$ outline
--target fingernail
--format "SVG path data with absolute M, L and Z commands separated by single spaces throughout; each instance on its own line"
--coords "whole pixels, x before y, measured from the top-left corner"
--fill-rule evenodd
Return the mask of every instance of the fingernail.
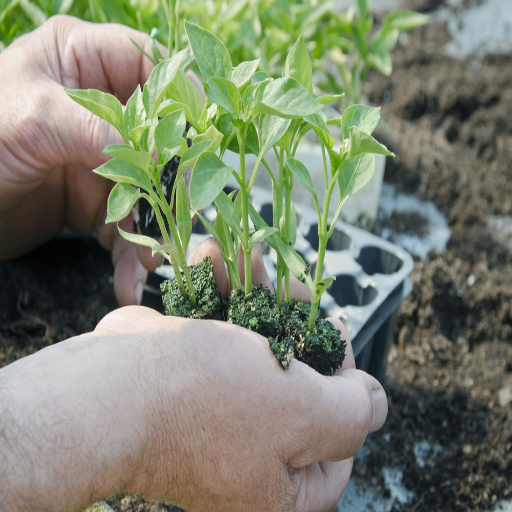
M 373 412 L 372 423 L 369 430 L 369 433 L 374 432 L 380 429 L 383 425 L 386 419 L 388 410 L 388 404 L 386 394 L 383 388 L 372 391 L 372 396 Z
M 140 281 L 138 281 L 135 286 L 134 291 L 136 300 L 138 305 L 140 305 L 142 300 L 143 290 L 143 283 Z

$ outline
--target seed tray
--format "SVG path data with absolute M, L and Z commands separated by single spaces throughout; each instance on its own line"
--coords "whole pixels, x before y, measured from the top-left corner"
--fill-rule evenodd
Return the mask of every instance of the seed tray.
M 412 285 L 408 276 L 413 268 L 413 259 L 405 250 L 368 232 L 342 222 L 338 221 L 328 243 L 324 263 L 324 275 L 335 276 L 336 279 L 323 295 L 320 306 L 320 314 L 324 317 L 338 317 L 345 325 L 351 340 L 358 367 L 383 380 L 385 372 L 387 353 L 393 336 L 397 307 L 411 291 Z M 297 237 L 295 249 L 310 266 L 310 273 L 314 276 L 317 260 L 318 239 L 316 210 L 296 204 L 297 218 Z M 251 194 L 251 202 L 267 224 L 272 225 L 272 207 L 269 190 L 253 187 Z M 159 283 L 174 276 L 171 265 L 162 265 L 148 280 L 146 290 L 160 296 Z M 262 248 L 264 263 L 275 287 L 277 275 L 276 269 L 277 253 L 264 242 Z M 193 251 L 209 234 L 201 223 L 195 223 L 188 251 Z M 212 224 L 216 214 L 214 206 L 210 206 L 202 213 Z M 148 296 L 144 301 L 149 305 L 156 305 L 155 297 Z M 163 309 L 161 303 L 156 309 Z

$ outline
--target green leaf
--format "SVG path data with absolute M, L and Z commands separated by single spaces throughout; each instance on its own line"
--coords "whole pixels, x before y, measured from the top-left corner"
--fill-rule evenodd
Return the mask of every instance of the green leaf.
M 185 20 L 185 30 L 198 65 L 206 83 L 212 77 L 221 77 L 230 80 L 232 75 L 232 65 L 231 58 L 227 49 L 223 42 L 210 32 Z
M 256 231 L 250 238 L 249 240 L 249 244 L 252 244 L 260 242 L 278 231 L 278 229 L 274 227 L 268 227 Z
M 226 223 L 232 230 L 241 240 L 242 237 L 242 233 L 240 225 L 240 217 L 233 203 L 229 197 L 221 190 L 215 200 L 215 204 L 223 219 Z
M 254 101 L 251 112 L 252 116 L 262 113 L 265 113 L 291 119 L 305 117 L 320 111 L 323 105 L 318 104 L 304 86 L 296 80 L 292 78 L 281 78 L 270 82 L 264 82 L 256 89 L 254 97 Z
M 315 197 L 318 193 L 318 192 L 313 186 L 312 180 L 310 176 L 309 172 L 302 162 L 292 157 L 288 157 L 286 161 L 286 165 L 293 174 L 308 191 Z
M 312 94 L 313 90 L 312 79 L 312 67 L 310 58 L 302 37 L 301 35 L 290 51 L 286 59 L 284 71 L 284 76 L 294 78 L 299 82 Z
M 118 131 L 122 133 L 122 127 L 121 123 L 123 119 L 123 112 L 121 103 L 112 95 L 91 89 L 87 90 L 75 90 L 64 88 L 65 92 L 77 103 L 86 108 L 91 112 L 113 125 Z
M 179 145 L 184 133 L 186 126 L 186 118 L 184 109 L 181 109 L 169 114 L 159 121 L 155 129 L 154 138 L 156 147 L 159 155 L 159 160 L 165 150 L 173 148 Z
M 104 148 L 103 153 L 134 165 L 143 170 L 148 170 L 152 158 L 150 153 L 142 151 L 137 151 L 130 146 L 121 144 L 121 145 L 113 144 L 115 145 L 109 145 Z
M 148 176 L 138 167 L 130 163 L 115 158 L 108 161 L 104 164 L 93 171 L 93 172 L 113 181 L 119 183 L 127 183 L 147 190 L 151 190 L 151 185 Z
M 150 120 L 145 120 L 141 125 L 137 126 L 131 130 L 130 135 L 132 140 L 138 144 L 140 145 L 141 143 L 141 138 L 145 130 L 151 127 L 152 125 L 152 121 Z
M 310 128 L 311 127 L 315 132 L 319 138 L 329 150 L 333 148 L 335 141 L 334 137 L 330 133 L 326 124 L 319 113 L 306 117 L 305 120 L 311 125 L 309 127 L 305 124 L 305 128 Z M 302 133 L 303 128 L 301 128 Z
M 291 121 L 280 117 L 266 114 L 261 114 L 259 117 L 258 136 L 259 135 L 260 156 L 264 156 L 277 142 L 283 135 L 286 131 Z
M 168 243 L 161 245 L 156 242 L 152 249 L 152 256 L 157 252 L 168 259 L 172 261 L 176 261 L 180 266 L 184 266 L 186 263 L 181 257 L 179 251 L 175 245 L 171 243 Z
M 184 251 L 186 252 L 190 239 L 192 231 L 192 222 L 190 212 L 190 208 L 187 193 L 185 182 L 182 177 L 177 184 L 176 197 L 176 218 L 179 235 Z
M 177 74 L 181 64 L 186 55 L 186 48 L 169 59 L 161 62 L 153 69 L 144 87 L 143 94 L 143 102 L 146 112 L 147 118 L 153 118 L 156 114 L 159 108 L 161 102 L 171 85 Z
M 139 189 L 135 188 L 131 185 L 124 183 L 117 183 L 111 191 L 108 198 L 108 204 L 107 215 L 105 223 L 116 222 L 122 220 L 130 213 L 133 206 L 140 196 L 140 192 Z
M 219 146 L 215 147 L 215 140 L 204 140 L 200 142 L 195 144 L 194 144 L 185 151 L 181 158 L 176 179 L 177 179 L 189 168 L 194 166 L 198 158 L 203 152 L 208 151 L 215 151 Z
M 375 171 L 375 155 L 366 153 L 359 156 L 348 161 L 342 170 L 338 178 L 338 184 L 340 191 L 340 201 L 344 201 L 351 196 L 366 186 L 370 181 Z
M 321 296 L 324 292 L 336 279 L 335 277 L 326 277 L 317 283 L 317 292 L 318 296 Z
M 380 119 L 380 107 L 376 108 L 370 107 L 363 105 L 352 105 L 345 110 L 341 119 L 341 127 L 343 140 L 350 137 L 350 127 L 354 126 L 358 128 L 369 135 L 371 135 L 378 124 Z
M 358 7 L 360 15 L 361 18 L 364 19 L 368 18 L 370 7 L 369 9 L 369 4 L 370 0 L 357 0 Z
M 365 153 L 375 153 L 395 157 L 394 153 L 390 152 L 385 146 L 377 141 L 370 135 L 355 126 L 351 126 L 349 129 L 350 135 L 350 149 L 348 155 L 348 159 L 351 159 L 358 155 Z
M 250 201 L 248 204 L 250 218 L 257 230 L 264 229 L 269 227 L 262 217 L 259 214 L 251 203 Z M 274 249 L 277 250 L 277 247 L 275 242 L 275 238 L 273 235 L 269 235 L 266 240 L 269 245 Z
M 234 120 L 238 119 L 242 104 L 242 99 L 240 93 L 235 85 L 231 81 L 218 77 L 211 77 L 204 85 L 205 94 L 212 102 L 225 109 L 225 110 L 232 118 Z
M 168 89 L 167 95 L 177 102 L 182 104 L 187 105 L 193 121 L 197 122 L 202 114 L 203 104 L 201 96 L 194 84 L 183 70 L 179 69 L 177 72 L 176 76 Z
M 245 143 L 245 150 L 246 154 L 252 154 L 259 155 L 259 147 L 258 134 L 252 122 L 248 127 L 246 140 Z M 225 149 L 224 145 L 231 133 L 235 130 L 234 125 L 230 118 L 227 114 L 221 114 L 217 125 L 219 129 L 224 135 L 223 144 L 221 147 L 221 152 Z M 239 147 L 236 135 L 231 141 L 227 149 L 235 153 L 239 154 Z
M 427 24 L 430 20 L 430 16 L 415 12 L 404 10 L 395 10 L 385 16 L 381 26 L 381 30 L 386 31 L 390 31 L 396 29 L 403 31 L 409 30 Z
M 342 98 L 345 94 L 343 93 L 341 94 L 337 94 L 333 95 L 329 94 L 325 94 L 317 98 L 316 99 L 317 103 L 324 105 L 332 102 L 337 101 Z
M 292 119 L 287 129 L 284 133 L 282 137 L 277 141 L 275 145 L 282 148 L 289 154 L 291 153 L 292 144 L 296 132 L 297 126 L 297 119 Z
M 146 119 L 146 115 L 142 98 L 142 92 L 139 84 L 127 102 L 124 113 L 123 122 L 126 133 L 131 134 L 134 143 L 138 144 L 143 130 L 133 132 L 133 130 L 143 124 Z
M 211 145 L 209 147 L 209 151 L 215 152 L 221 143 L 224 136 L 216 127 L 212 125 L 204 133 L 193 136 L 193 141 L 195 145 L 203 141 L 207 140 L 211 141 Z
M 138 234 L 131 233 L 123 231 L 118 225 L 118 230 L 122 237 L 128 241 L 140 245 L 152 248 L 160 244 L 154 239 L 150 237 Z
M 213 153 L 207 151 L 200 155 L 195 164 L 192 174 L 190 185 L 190 200 L 192 208 L 198 210 L 204 208 L 214 201 L 226 184 L 233 172 L 233 167 L 227 166 Z
M 385 76 L 390 76 L 392 72 L 392 61 L 391 57 L 389 53 L 383 55 L 379 55 L 374 53 L 369 53 L 366 58 L 366 61 L 369 66 L 374 68 L 378 71 Z
M 259 71 L 254 73 L 251 79 L 251 83 L 256 84 L 258 83 L 272 78 L 269 74 L 263 71 Z
M 385 32 L 381 30 L 376 33 L 372 39 L 370 45 L 370 50 L 374 53 L 379 55 L 383 55 L 392 51 L 395 47 L 398 40 L 399 34 L 399 29 L 395 29 L 390 31 Z
M 306 273 L 307 266 L 301 256 L 296 251 L 280 238 L 274 237 L 277 252 L 283 259 L 288 268 L 297 279 L 306 285 L 311 291 L 314 286 L 309 271 Z
M 233 69 L 231 80 L 236 86 L 237 88 L 242 89 L 250 82 L 260 63 L 261 58 L 256 60 L 243 62 L 240 65 Z

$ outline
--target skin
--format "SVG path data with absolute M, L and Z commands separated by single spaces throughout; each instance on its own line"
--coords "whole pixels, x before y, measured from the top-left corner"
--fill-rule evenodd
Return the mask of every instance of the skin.
M 116 94 L 123 105 L 138 84 L 144 84 L 153 66 L 128 39 L 129 35 L 149 52 L 150 37 L 120 25 L 95 25 L 62 15 L 52 18 L 35 31 L 17 40 L 0 54 L 0 96 L 2 100 L 2 114 L 0 118 L 0 259 L 9 259 L 23 254 L 56 236 L 65 226 L 76 233 L 96 233 L 101 244 L 111 251 L 115 267 L 114 288 L 119 305 L 139 304 L 148 269 L 152 270 L 161 263 L 159 257 L 152 258 L 150 251 L 127 242 L 120 237 L 114 224 L 105 225 L 106 200 L 113 184 L 90 171 L 110 159 L 101 152 L 107 144 L 124 142 L 111 125 L 93 115 L 67 97 L 62 87 L 92 89 Z M 119 224 L 126 230 L 131 230 L 131 216 Z
M 333 510 L 348 481 L 353 459 L 368 434 L 383 426 L 387 412 L 386 393 L 374 378 L 356 369 L 349 341 L 344 365 L 334 377 L 324 377 L 296 360 L 285 373 L 271 352 L 265 338 L 231 324 L 167 317 L 147 308 L 129 306 L 107 315 L 94 331 L 51 346 L 0 369 L 0 511 L 83 511 L 91 504 L 121 491 L 130 491 L 151 499 L 166 498 L 187 511 L 252 512 L 256 510 L 308 512 Z M 106 144 L 120 142 L 118 133 L 74 103 L 64 93 L 61 86 L 93 88 L 116 93 L 123 103 L 151 69 L 125 36 L 129 34 L 147 49 L 149 38 L 125 27 L 87 24 L 67 17 L 56 17 L 0 54 L 2 113 L 0 117 L 0 256 L 7 259 L 22 254 L 59 233 L 63 226 L 81 232 L 95 231 L 101 243 L 114 251 L 116 293 L 121 304 L 137 303 L 137 287 L 146 279 L 143 264 L 149 268 L 159 263 L 119 237 L 113 226 L 104 226 L 105 200 L 112 185 L 89 171 L 107 160 L 101 151 Z M 217 245 L 209 240 L 192 255 L 191 263 L 211 254 L 219 288 L 226 295 L 230 287 Z M 257 246 L 252 253 L 254 283 L 271 286 Z M 291 284 L 296 297 L 304 300 L 300 282 Z M 332 323 L 348 338 L 342 324 L 333 318 Z

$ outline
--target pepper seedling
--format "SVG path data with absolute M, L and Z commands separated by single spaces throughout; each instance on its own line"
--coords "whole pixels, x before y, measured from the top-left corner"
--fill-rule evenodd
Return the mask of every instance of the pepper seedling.
M 259 60 L 250 61 L 233 68 L 230 54 L 220 39 L 200 26 L 185 22 L 185 30 L 204 82 L 205 103 L 182 68 L 186 49 L 155 67 L 143 89 L 137 88 L 123 110 L 118 100 L 110 95 L 96 91 L 65 90 L 71 98 L 112 124 L 124 138 L 126 144 L 106 147 L 104 152 L 114 158 L 94 171 L 118 183 L 109 195 L 107 222 L 116 222 L 127 216 L 138 198 L 148 201 L 155 210 L 164 244 L 138 233 L 119 232 L 127 240 L 150 247 L 168 259 L 173 267 L 180 292 L 195 305 L 196 296 L 185 257 L 192 230 L 192 217 L 197 215 L 220 245 L 233 289 L 243 289 L 247 297 L 252 290 L 251 249 L 253 244 L 265 240 L 276 250 L 278 257 L 277 302 L 283 301 L 282 274 L 285 282 L 284 299 L 290 301 L 290 272 L 309 287 L 312 299 L 308 330 L 313 332 L 321 297 L 334 278 L 322 276 L 326 247 L 345 200 L 366 185 L 372 177 L 375 167 L 374 152 L 394 156 L 371 136 L 380 118 L 380 109 L 357 105 L 348 108 L 340 119 L 328 120 L 322 111 L 324 105 L 340 97 L 326 94 L 315 99 L 313 92 L 311 62 L 303 40 L 299 38 L 287 57 L 283 77 L 275 79 L 258 70 Z M 319 244 L 317 265 L 314 279 L 301 256 L 293 248 L 296 236 L 296 215 L 291 195 L 295 179 L 313 195 L 317 211 Z M 299 142 L 310 129 L 314 131 L 322 147 L 325 199 L 321 210 L 309 171 L 295 156 Z M 273 225 L 268 227 L 248 199 L 261 163 L 269 173 L 273 184 Z M 160 173 L 166 163 L 177 154 L 181 158 L 169 202 L 160 182 Z M 239 173 L 222 161 L 227 148 L 239 154 Z M 331 196 L 335 186 L 340 188 L 340 199 L 334 218 L 329 222 L 328 215 Z M 334 149 L 335 141 L 329 130 L 331 124 L 340 125 L 343 138 L 341 149 Z M 200 213 L 213 202 L 217 211 L 216 222 L 212 226 Z M 279 164 L 277 177 L 267 163 L 264 156 L 270 151 L 277 153 Z M 231 176 L 235 177 L 240 189 L 237 195 L 227 195 L 223 190 Z M 237 261 L 239 246 L 244 254 L 244 285 L 238 273 Z M 246 156 L 249 152 L 257 155 L 256 163 L 250 173 L 246 168 Z M 188 198 L 184 178 L 185 172 L 192 167 Z M 187 122 L 191 126 L 185 136 L 194 143 L 188 148 L 184 135 Z

